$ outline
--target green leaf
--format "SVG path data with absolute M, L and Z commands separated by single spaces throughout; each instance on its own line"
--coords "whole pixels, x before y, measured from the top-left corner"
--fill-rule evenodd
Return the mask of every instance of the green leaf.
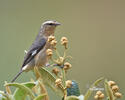
M 55 92 L 57 92 L 55 93 L 61 96 L 63 96 L 63 90 L 61 88 L 57 88 L 55 85 L 55 81 L 56 79 L 48 70 L 44 68 L 40 68 L 39 71 L 39 72 L 41 75 L 41 77 L 43 81 L 44 85 L 48 86 L 49 87 Z
M 27 96 L 27 92 L 24 90 L 19 88 L 17 89 L 16 90 L 14 94 L 14 98 L 17 100 L 25 100 L 26 96 Z M 33 82 L 28 82 L 26 83 L 22 83 L 23 85 L 31 89 L 35 86 L 35 83 Z
M 18 88 L 18 90 L 17 88 L 14 94 L 14 96 L 15 100 L 25 100 L 26 96 L 29 95 L 33 100 L 35 97 L 31 90 L 30 89 L 35 86 L 35 83 L 31 82 L 26 82 L 28 83 L 21 83 L 23 84 L 15 83 L 10 83 L 4 84 L 10 86 L 14 86 Z
M 2 100 L 8 100 L 6 98 L 2 98 Z
M 47 94 L 43 94 L 38 96 L 33 100 L 42 100 L 46 95 Z
M 66 97 L 66 100 L 78 100 L 80 99 L 76 96 L 70 96 Z
M 108 100 L 115 100 L 115 98 L 111 89 L 109 85 L 108 84 L 107 78 L 105 81 L 105 88 L 108 98 Z
M 84 100 L 88 100 L 88 99 L 92 93 L 92 89 L 91 91 L 90 88 L 94 88 L 93 87 L 98 85 L 104 78 L 102 78 L 104 77 L 100 78 L 93 83 L 86 93 L 84 97 Z

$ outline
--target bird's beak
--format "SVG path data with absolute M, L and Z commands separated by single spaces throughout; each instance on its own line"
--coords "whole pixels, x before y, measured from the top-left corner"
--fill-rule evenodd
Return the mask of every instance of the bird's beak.
M 62 24 L 58 22 L 55 22 L 56 27 L 57 26 Z

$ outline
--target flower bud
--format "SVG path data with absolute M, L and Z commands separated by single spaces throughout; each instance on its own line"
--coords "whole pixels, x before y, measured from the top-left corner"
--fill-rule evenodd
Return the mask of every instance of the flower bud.
M 114 95 L 115 97 L 120 98 L 122 97 L 122 94 L 118 92 L 117 91 Z
M 99 96 L 103 93 L 101 91 L 97 91 L 96 94 L 97 95 Z
M 61 43 L 63 41 L 67 41 L 69 40 L 65 37 L 62 37 L 61 39 Z
M 99 98 L 98 94 L 97 96 L 96 94 L 94 97 L 95 100 L 98 100 Z
M 66 87 L 69 88 L 72 86 L 72 81 L 71 80 L 67 80 L 66 83 Z
M 97 91 L 95 97 L 93 97 L 97 100 L 102 100 L 104 98 L 104 94 L 100 91 Z
M 67 70 L 71 68 L 73 66 L 69 63 L 67 62 L 65 63 L 64 64 L 64 70 Z
M 57 76 L 59 72 L 59 69 L 55 67 L 55 68 L 52 69 L 52 73 L 53 73 Z
M 104 94 L 102 93 L 99 97 L 99 99 L 104 99 Z
M 63 57 L 59 57 L 56 61 L 56 63 L 60 66 L 63 64 L 64 60 L 64 58 Z
M 109 81 L 108 83 L 111 88 L 113 85 L 115 85 L 117 84 L 113 81 Z
M 51 57 L 53 53 L 51 49 L 47 49 L 46 52 L 47 56 L 50 57 Z
M 119 89 L 120 88 L 116 85 L 115 85 L 113 86 L 112 87 L 112 91 L 117 92 Z
M 56 86 L 60 86 L 62 84 L 62 80 L 60 79 L 56 79 L 55 84 Z
M 62 37 L 61 40 L 61 44 L 65 46 L 66 50 L 67 48 L 68 39 L 66 37 Z
M 53 40 L 49 43 L 53 46 L 56 46 L 57 42 L 56 40 Z
M 50 41 L 55 40 L 55 36 L 52 36 L 52 35 L 48 37 L 48 42 L 52 42 Z

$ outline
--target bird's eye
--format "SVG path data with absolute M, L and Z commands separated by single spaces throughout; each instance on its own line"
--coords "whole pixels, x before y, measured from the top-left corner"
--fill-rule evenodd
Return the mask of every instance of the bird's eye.
M 53 23 L 49 23 L 48 25 L 53 25 Z

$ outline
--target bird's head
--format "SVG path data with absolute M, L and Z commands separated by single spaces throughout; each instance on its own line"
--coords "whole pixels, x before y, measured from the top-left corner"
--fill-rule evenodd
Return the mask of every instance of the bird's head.
M 58 23 L 60 22 L 49 20 L 51 21 L 47 21 L 42 24 L 42 28 L 44 28 L 45 33 L 48 35 L 50 35 L 54 33 L 56 27 L 62 24 Z

